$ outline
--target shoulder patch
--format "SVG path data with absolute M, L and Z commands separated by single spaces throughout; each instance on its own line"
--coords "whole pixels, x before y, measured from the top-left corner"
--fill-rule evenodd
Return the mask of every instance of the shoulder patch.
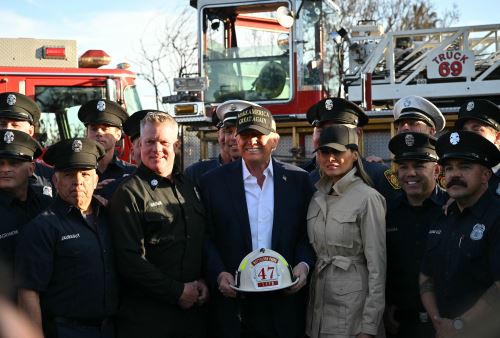
M 401 189 L 401 187 L 398 179 L 395 173 L 392 169 L 387 169 L 386 171 L 385 169 L 384 175 L 389 183 L 393 188 L 394 189 Z
M 445 177 L 443 171 L 441 171 L 437 179 L 437 183 L 442 189 L 446 190 L 446 182 Z

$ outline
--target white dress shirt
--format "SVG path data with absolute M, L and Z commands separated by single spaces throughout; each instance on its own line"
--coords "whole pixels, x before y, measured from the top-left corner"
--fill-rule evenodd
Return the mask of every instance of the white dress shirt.
M 274 191 L 273 170 L 272 161 L 270 161 L 268 166 L 264 171 L 265 179 L 261 188 L 257 182 L 257 178 L 250 173 L 243 159 L 243 163 L 242 168 L 244 187 L 251 233 L 253 250 L 264 248 L 271 249 L 274 212 Z

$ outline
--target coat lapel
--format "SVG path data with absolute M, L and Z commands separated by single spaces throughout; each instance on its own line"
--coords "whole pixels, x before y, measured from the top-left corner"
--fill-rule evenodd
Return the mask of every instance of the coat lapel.
M 232 210 L 229 212 L 233 212 L 237 215 L 238 225 L 241 229 L 243 240 L 246 246 L 245 251 L 248 252 L 252 251 L 252 243 L 250 227 L 244 186 L 242 176 L 242 161 L 240 158 L 232 167 L 230 173 L 227 178 L 228 189 L 229 189 L 232 202 Z
M 277 249 L 278 240 L 280 236 L 281 226 L 285 219 L 286 221 L 286 215 L 287 209 L 285 196 L 290 196 L 287 193 L 287 180 L 289 179 L 286 175 L 281 163 L 278 162 L 273 159 L 273 167 L 274 195 L 274 203 L 273 218 L 272 241 L 272 249 Z

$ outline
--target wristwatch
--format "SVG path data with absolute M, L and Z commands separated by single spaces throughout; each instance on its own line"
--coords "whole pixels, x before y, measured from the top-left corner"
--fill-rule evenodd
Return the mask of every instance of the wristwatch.
M 465 323 L 463 319 L 459 317 L 458 317 L 454 319 L 453 318 L 452 324 L 453 328 L 458 331 L 460 331 L 464 329 L 465 325 Z

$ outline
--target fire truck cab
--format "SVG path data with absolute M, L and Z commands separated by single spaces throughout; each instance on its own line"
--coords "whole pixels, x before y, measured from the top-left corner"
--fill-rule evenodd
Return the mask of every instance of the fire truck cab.
M 136 76 L 123 65 L 119 65 L 117 69 L 101 69 L 97 67 L 109 64 L 111 58 L 105 52 L 98 50 L 89 50 L 78 59 L 76 40 L 53 40 L 18 38 L 0 38 L 0 48 L 3 52 L 0 56 L 0 92 L 6 92 L 10 91 L 22 93 L 34 99 L 40 107 L 42 114 L 39 127 L 36 135 L 44 147 L 50 145 L 61 139 L 79 136 L 84 136 L 85 128 L 77 117 L 78 108 L 88 100 L 103 98 L 112 100 L 121 104 L 131 113 L 141 109 L 140 101 L 134 84 Z
M 455 118 L 460 104 L 473 97 L 489 98 L 499 104 L 500 70 L 500 25 L 443 28 L 386 33 L 374 22 L 361 22 L 357 27 L 340 27 L 340 10 L 333 0 L 272 0 L 250 1 L 212 0 L 191 0 L 190 4 L 197 9 L 199 59 L 199 77 L 185 77 L 173 80 L 177 95 L 167 98 L 168 110 L 184 127 L 184 165 L 217 155 L 214 131 L 208 127 L 215 107 L 227 99 L 241 99 L 255 102 L 267 107 L 274 115 L 280 135 L 280 144 L 274 155 L 286 161 L 298 163 L 312 156 L 311 127 L 305 120 L 305 114 L 310 106 L 326 96 L 343 96 L 363 106 L 370 117 L 361 146 L 362 153 L 377 155 L 387 160 L 391 157 L 386 145 L 394 133 L 392 107 L 397 100 L 410 94 L 423 96 L 436 103 L 446 116 L 449 126 Z

